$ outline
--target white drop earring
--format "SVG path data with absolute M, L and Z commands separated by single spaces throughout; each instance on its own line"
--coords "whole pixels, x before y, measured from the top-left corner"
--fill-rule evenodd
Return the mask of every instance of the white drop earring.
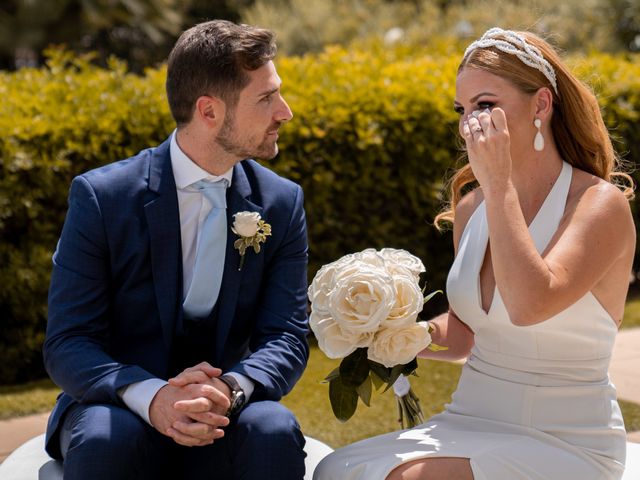
M 542 134 L 540 129 L 542 124 L 541 120 L 539 118 L 535 118 L 534 122 L 534 126 L 537 128 L 537 132 L 534 139 L 534 150 L 539 152 L 543 150 L 545 145 L 544 138 Z

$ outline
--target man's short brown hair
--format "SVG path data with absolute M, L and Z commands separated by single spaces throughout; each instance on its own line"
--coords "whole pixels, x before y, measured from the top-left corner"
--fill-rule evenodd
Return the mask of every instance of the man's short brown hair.
M 237 24 L 223 20 L 214 20 L 196 25 L 182 33 L 169 55 L 166 87 L 169 105 L 173 116 L 179 127 L 191 121 L 197 97 L 209 95 L 222 99 L 229 108 L 236 105 L 240 92 L 249 82 L 249 77 L 246 72 L 258 69 L 272 59 L 276 54 L 275 36 L 272 31 L 243 24 Z

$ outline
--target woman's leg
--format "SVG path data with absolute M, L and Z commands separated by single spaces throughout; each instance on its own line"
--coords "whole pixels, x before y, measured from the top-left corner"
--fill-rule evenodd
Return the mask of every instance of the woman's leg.
M 424 458 L 402 464 L 396 468 L 387 476 L 387 480 L 445 480 L 449 479 L 464 480 L 472 480 L 474 479 L 470 465 L 470 461 L 466 458 L 444 457 L 436 457 L 434 458 Z

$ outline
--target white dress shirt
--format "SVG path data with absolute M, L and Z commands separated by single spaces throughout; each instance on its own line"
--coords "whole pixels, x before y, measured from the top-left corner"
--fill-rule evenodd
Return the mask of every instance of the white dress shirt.
M 170 154 L 173 173 L 177 190 L 182 247 L 183 277 L 183 298 L 191 285 L 201 225 L 211 210 L 211 204 L 205 196 L 198 193 L 191 185 L 200 180 L 215 182 L 225 178 L 231 186 L 233 170 L 232 168 L 220 176 L 213 176 L 193 162 L 180 148 L 177 142 L 175 130 L 170 138 Z M 134 383 L 119 390 L 120 396 L 129 409 L 136 413 L 150 424 L 149 413 L 149 407 L 155 395 L 168 382 L 156 378 Z M 242 374 L 230 372 L 237 380 L 244 392 L 247 399 L 252 395 L 254 388 L 254 383 L 249 378 Z

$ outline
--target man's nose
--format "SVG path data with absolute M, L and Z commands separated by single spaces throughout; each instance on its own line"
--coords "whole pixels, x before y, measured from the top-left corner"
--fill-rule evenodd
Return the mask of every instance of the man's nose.
M 282 122 L 287 122 L 293 118 L 293 114 L 289 106 L 282 96 L 280 96 L 281 104 L 275 113 L 275 120 Z

